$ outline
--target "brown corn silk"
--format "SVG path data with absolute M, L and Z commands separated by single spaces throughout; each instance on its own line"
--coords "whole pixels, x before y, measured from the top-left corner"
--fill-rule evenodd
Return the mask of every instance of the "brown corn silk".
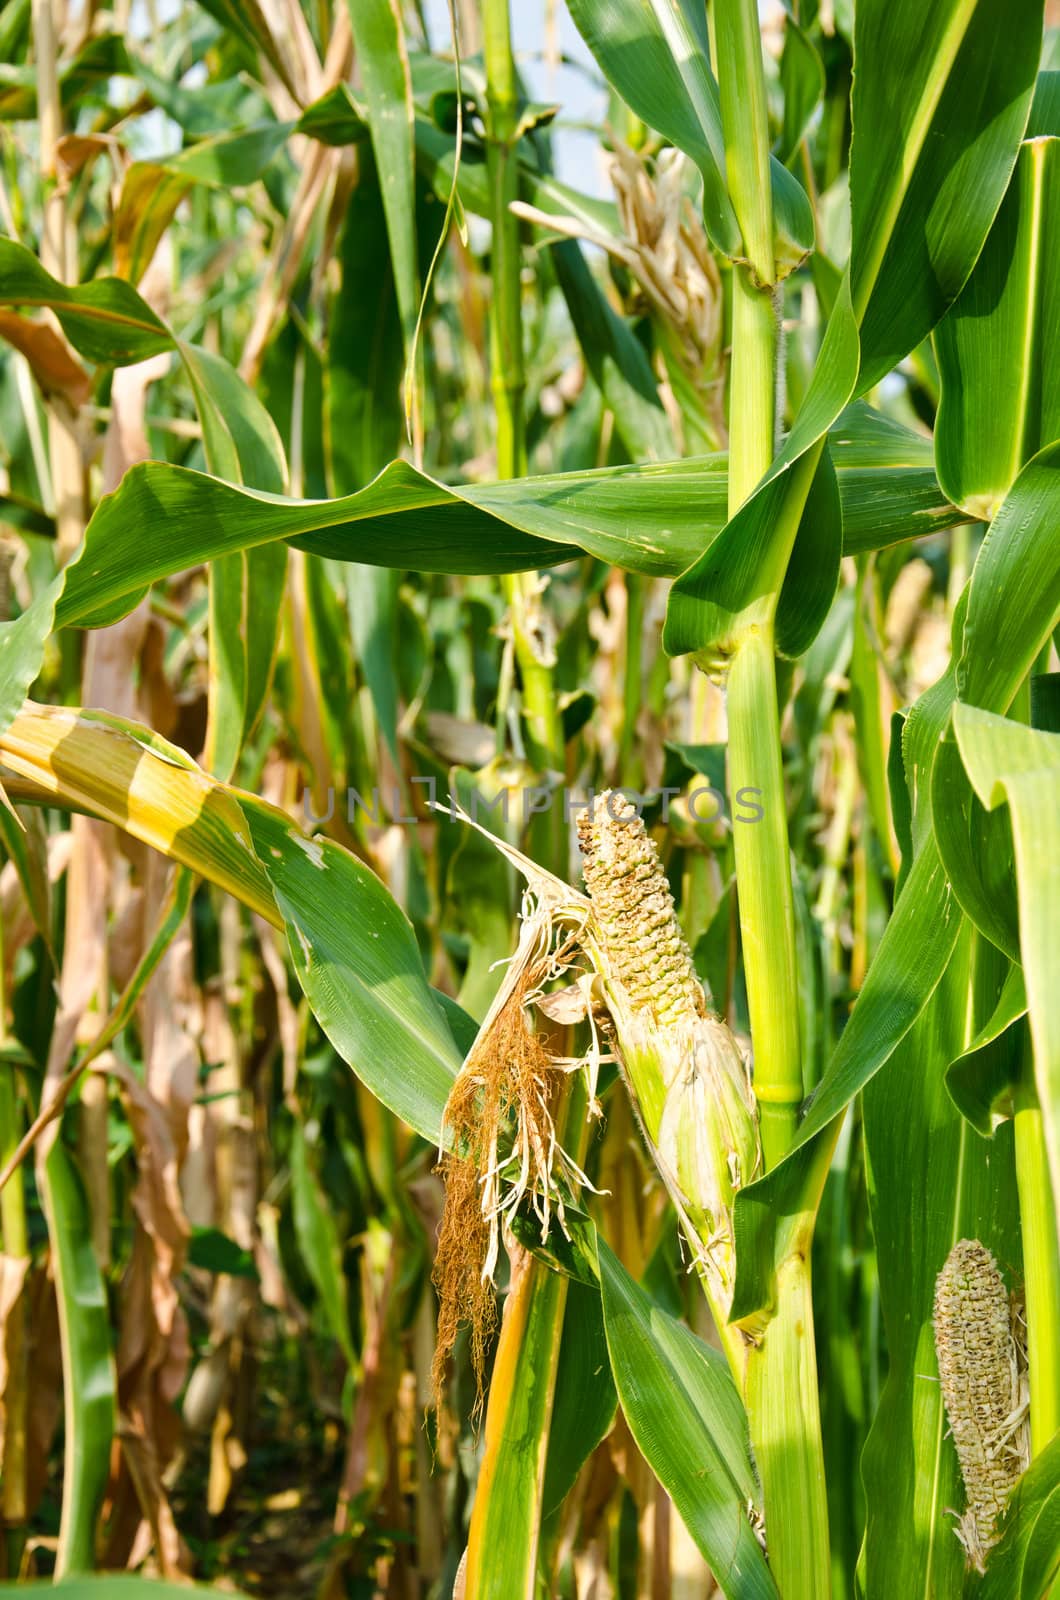
M 469 1327 L 471 1360 L 477 1387 L 476 1411 L 481 1408 L 486 1355 L 496 1323 L 494 1280 L 503 1223 L 528 1195 L 546 1234 L 554 1208 L 554 1169 L 567 1163 L 557 1144 L 551 1108 L 563 1071 L 557 1067 L 531 1021 L 530 1002 L 540 984 L 563 968 L 563 957 L 553 952 L 551 918 L 529 895 L 525 901 L 521 939 L 507 974 L 450 1093 L 443 1120 L 449 1145 L 438 1164 L 445 1181 L 446 1197 L 432 1277 L 439 1297 L 438 1329 L 431 1378 L 437 1404 L 442 1397 L 449 1358 L 461 1325 Z

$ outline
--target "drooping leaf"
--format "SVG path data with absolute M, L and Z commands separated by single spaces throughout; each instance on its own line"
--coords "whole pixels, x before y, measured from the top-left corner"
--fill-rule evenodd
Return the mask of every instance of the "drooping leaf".
M 443 1010 L 427 982 L 412 926 L 376 876 L 333 841 L 308 839 L 286 815 L 265 802 L 210 777 L 177 748 L 146 729 L 106 714 L 28 705 L 0 736 L 0 763 L 63 803 L 112 823 L 219 886 L 286 932 L 296 973 L 326 1035 L 374 1095 L 430 1142 L 439 1143 L 445 1102 L 461 1060 Z
M 82 286 L 72 287 L 62 284 L 45 271 L 33 253 L 9 238 L 0 237 L 0 304 L 28 308 L 51 307 L 73 347 L 89 359 L 98 363 L 119 365 L 137 362 L 172 348 L 172 338 L 164 324 L 127 282 L 113 277 L 98 278 Z
M 115 267 L 119 276 L 134 284 L 140 280 L 184 196 L 197 184 L 226 189 L 246 187 L 259 179 L 292 133 L 295 124 L 270 122 L 205 139 L 161 161 L 134 161 L 126 171 L 114 220 Z
M 676 1506 L 726 1597 L 775 1596 L 777 1592 L 747 1514 L 760 1496 L 750 1459 L 746 1415 L 724 1358 L 701 1343 L 687 1328 L 656 1306 L 628 1274 L 602 1238 L 596 1240 L 606 1336 L 619 1399 L 634 1439 Z
M 667 577 L 680 572 L 722 525 L 725 514 L 725 456 L 715 456 L 655 465 L 611 468 L 486 485 L 445 486 L 397 461 L 360 492 L 331 501 L 290 501 L 238 489 L 186 469 L 155 463 L 134 467 L 92 516 L 82 557 L 69 567 L 57 617 L 58 625 L 99 626 L 126 614 L 154 580 L 225 554 L 282 539 L 331 558 L 445 573 L 520 571 L 558 563 L 583 551 L 626 569 Z M 955 513 L 940 505 L 934 518 L 923 505 L 934 481 L 926 467 L 872 477 L 866 463 L 867 445 L 854 444 L 852 494 L 874 499 L 878 517 L 876 538 L 890 543 L 948 524 Z M 139 531 L 144 527 L 166 526 L 165 544 L 145 542 Z M 842 500 L 845 444 L 839 443 L 834 457 Z M 871 513 L 864 510 L 860 526 L 867 527 Z
M 338 845 L 327 839 L 308 840 L 274 809 L 243 803 L 255 850 L 265 869 L 286 925 L 293 968 L 319 1022 L 340 1055 L 379 1099 L 431 1143 L 440 1144 L 443 1110 L 461 1059 L 442 1013 L 427 984 L 413 927 L 377 877 Z

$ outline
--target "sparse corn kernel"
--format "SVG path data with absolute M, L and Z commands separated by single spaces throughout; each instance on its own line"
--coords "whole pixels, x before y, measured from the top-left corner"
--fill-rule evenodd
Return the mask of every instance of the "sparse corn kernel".
M 614 1029 L 620 1063 L 643 1126 L 715 1304 L 724 1315 L 731 1300 L 733 1271 L 732 1204 L 735 1191 L 753 1178 L 761 1159 L 755 1103 L 746 1064 L 735 1039 L 725 1023 L 712 1015 L 675 914 L 673 901 L 654 845 L 634 808 L 617 793 L 604 793 L 578 817 L 578 830 L 593 915 L 581 941 L 600 979 Z
M 982 1572 L 987 1552 L 998 1541 L 997 1522 L 1027 1461 L 1026 1407 L 1022 1399 L 1019 1349 L 1013 1335 L 1009 1297 L 993 1255 L 980 1241 L 967 1239 L 954 1244 L 938 1277 L 934 1305 L 934 1333 L 943 1398 L 967 1496 L 967 1508 L 957 1530 L 971 1563 Z
M 648 1012 L 660 1027 L 707 1014 L 706 1002 L 674 910 L 674 903 L 654 845 L 636 809 L 617 792 L 607 791 L 577 817 L 578 835 L 583 858 L 583 870 L 595 917 L 606 946 L 614 977 L 623 985 L 634 1008 Z

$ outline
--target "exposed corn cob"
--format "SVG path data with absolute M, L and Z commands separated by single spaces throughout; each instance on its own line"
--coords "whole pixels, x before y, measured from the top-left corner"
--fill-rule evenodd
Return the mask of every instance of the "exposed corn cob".
M 680 1215 L 716 1312 L 724 1320 L 731 1302 L 733 1271 L 732 1204 L 735 1191 L 752 1177 L 761 1162 L 756 1110 L 747 1067 L 731 1030 L 710 1012 L 674 911 L 673 902 L 655 847 L 634 807 L 618 793 L 605 793 L 578 816 L 578 831 L 593 914 L 582 936 L 583 946 L 600 978 L 615 1032 L 621 1066 L 658 1165 Z
M 986 1555 L 998 1539 L 997 1522 L 1028 1459 L 1027 1424 L 1019 1345 L 1013 1335 L 1009 1297 L 992 1253 L 977 1240 L 962 1240 L 953 1246 L 937 1279 L 934 1309 L 935 1340 L 943 1398 L 967 1495 L 967 1509 L 956 1530 L 972 1565 L 984 1571 Z

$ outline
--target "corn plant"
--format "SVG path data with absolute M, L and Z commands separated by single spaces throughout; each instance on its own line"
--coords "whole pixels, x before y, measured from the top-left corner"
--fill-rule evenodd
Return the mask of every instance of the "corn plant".
M 789 1600 L 906 1595 L 1041 1600 L 1060 1584 L 1060 825 L 1060 53 L 1045 0 L 794 0 L 769 12 L 752 0 L 449 0 L 281 0 L 137 6 L 5 0 L 0 23 L 0 1575 L 71 1597 L 176 1595 L 190 1576 L 253 1595 Z

